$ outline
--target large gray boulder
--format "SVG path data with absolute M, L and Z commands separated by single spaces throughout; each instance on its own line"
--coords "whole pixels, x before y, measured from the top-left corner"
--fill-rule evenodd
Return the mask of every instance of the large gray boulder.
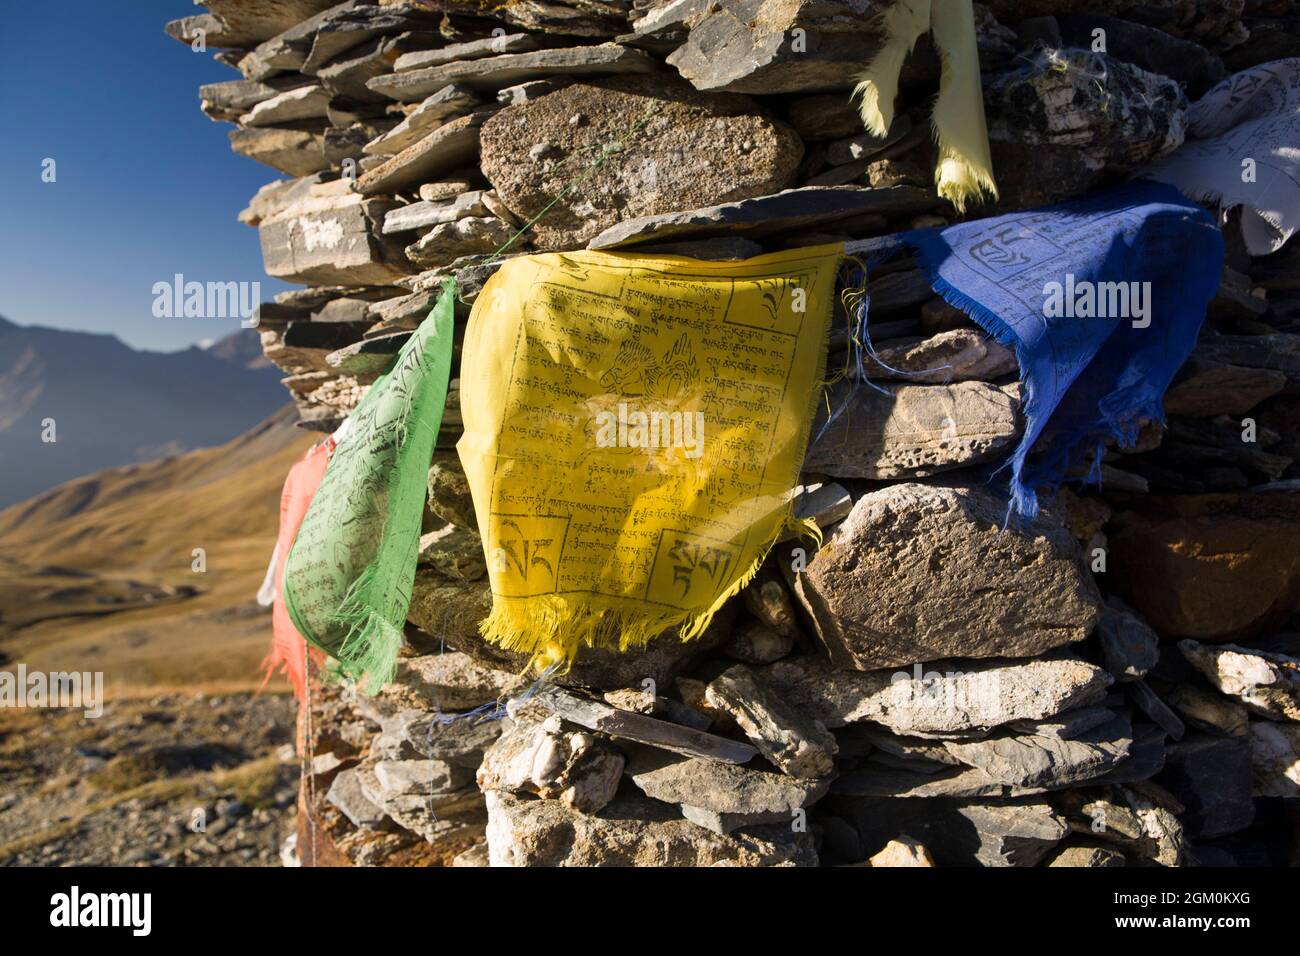
M 814 622 L 817 635 L 837 666 L 868 670 L 952 657 L 1030 657 L 1088 636 L 1098 616 L 1102 598 L 1082 563 L 1070 530 L 1046 507 L 1027 528 L 1004 527 L 1006 502 L 980 487 L 939 487 L 905 482 L 863 496 L 795 582 L 797 593 Z

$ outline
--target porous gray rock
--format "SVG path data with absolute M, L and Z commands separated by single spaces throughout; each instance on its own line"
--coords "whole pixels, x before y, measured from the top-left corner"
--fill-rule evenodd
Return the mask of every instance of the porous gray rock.
M 494 252 L 506 243 L 515 233 L 515 229 L 494 216 L 466 216 L 436 225 L 417 241 L 405 248 L 407 258 L 420 268 L 431 268 L 450 264 L 460 257 Z
M 769 194 L 791 186 L 803 151 L 799 138 L 785 123 L 766 117 L 748 97 L 708 95 L 660 78 L 632 77 L 575 84 L 537 100 L 503 110 L 482 127 L 483 171 L 507 207 L 526 221 L 559 198 L 529 234 L 539 249 L 561 249 L 581 245 L 622 220 Z M 625 138 L 625 142 L 583 178 L 581 187 L 561 195 L 574 178 L 585 173 L 604 148 Z
M 1086 637 L 1098 617 L 1102 600 L 1092 579 L 1081 566 L 1077 544 L 1054 511 L 1046 506 L 1029 527 L 1003 526 L 1007 504 L 982 487 L 942 487 L 905 482 L 864 495 L 796 581 L 796 592 L 815 624 L 818 637 L 837 666 L 867 670 L 952 657 L 1032 656 Z
M 531 708 L 515 714 L 512 724 L 486 752 L 477 773 L 478 787 L 484 791 L 504 790 L 513 793 L 532 793 L 547 799 L 558 799 L 567 806 L 582 813 L 593 813 L 605 807 L 615 795 L 625 766 L 624 755 L 605 738 L 571 726 L 566 727 L 558 716 L 542 713 L 539 708 Z

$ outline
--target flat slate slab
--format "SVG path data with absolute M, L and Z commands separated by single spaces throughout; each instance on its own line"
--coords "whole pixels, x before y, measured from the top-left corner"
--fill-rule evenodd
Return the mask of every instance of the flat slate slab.
M 751 745 L 630 711 L 626 711 L 555 688 L 545 688 L 534 695 L 533 700 L 565 719 L 588 729 L 643 743 L 686 756 L 707 758 L 742 765 L 759 754 Z
M 356 183 L 357 192 L 367 195 L 390 193 L 438 179 L 441 175 L 476 161 L 479 150 L 479 128 L 493 111 L 485 110 L 459 117 L 437 128 L 426 136 L 373 169 L 369 170 L 359 177 Z
M 494 90 L 528 81 L 556 75 L 573 76 L 656 72 L 659 63 L 641 50 L 612 43 L 598 45 L 539 50 L 470 60 L 461 60 L 420 69 L 412 69 L 375 78 L 367 83 L 370 89 L 400 102 L 412 102 L 421 99 L 451 83 L 461 83 L 477 89 Z
M 695 239 L 716 236 L 738 235 L 757 237 L 794 229 L 808 228 L 847 219 L 872 215 L 890 217 L 919 214 L 933 208 L 936 203 L 934 196 L 925 190 L 910 186 L 867 188 L 843 186 L 839 187 L 807 187 L 785 190 L 775 194 L 690 210 L 639 217 L 619 223 L 601 232 L 588 243 L 588 248 L 601 249 L 681 237 Z

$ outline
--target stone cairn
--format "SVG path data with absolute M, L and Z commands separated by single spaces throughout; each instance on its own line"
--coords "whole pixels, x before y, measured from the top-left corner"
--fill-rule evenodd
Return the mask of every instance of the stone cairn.
M 492 605 L 471 499 L 454 450 L 460 427 L 456 375 L 432 467 L 421 559 L 398 678 L 374 697 L 316 681 L 299 722 L 305 764 L 297 852 L 308 865 L 1277 865 L 1300 857 L 1300 635 L 1292 631 L 1300 585 L 1300 241 L 1253 261 L 1226 217 L 1227 265 L 1198 346 L 1166 398 L 1167 428 L 1149 427 L 1135 451 L 1105 455 L 1102 487 L 1059 492 L 1031 527 L 1001 530 L 1006 505 L 970 469 L 1007 456 L 1022 430 L 1015 359 L 937 297 L 905 259 L 872 274 L 870 332 L 881 362 L 845 417 L 808 455 L 797 509 L 820 523 L 828 545 L 814 555 L 780 542 L 756 579 L 697 642 L 662 636 L 639 654 L 588 653 L 570 673 L 533 687 L 521 661 L 483 643 L 476 627 Z M 491 254 L 546 209 L 505 255 L 589 246 L 727 259 L 958 220 L 934 192 L 927 102 L 938 84 L 938 58 L 924 40 L 905 67 L 898 121 L 883 139 L 864 134 L 848 92 L 879 43 L 878 0 L 420 0 L 416 2 L 209 0 L 210 12 L 172 22 L 167 31 L 191 45 L 200 38 L 244 78 L 201 87 L 202 110 L 234 125 L 232 149 L 285 174 L 259 191 L 239 218 L 258 229 L 268 274 L 303 286 L 261 306 L 261 340 L 311 429 L 333 431 L 430 309 L 443 277 L 455 274 L 467 307 L 492 271 Z M 1000 202 L 969 211 L 975 216 L 1042 205 L 1117 181 L 1183 142 L 1187 104 L 1231 72 L 1300 52 L 1300 16 L 1286 0 L 997 0 L 976 6 L 985 101 Z M 848 341 L 833 339 L 829 367 L 843 367 Z

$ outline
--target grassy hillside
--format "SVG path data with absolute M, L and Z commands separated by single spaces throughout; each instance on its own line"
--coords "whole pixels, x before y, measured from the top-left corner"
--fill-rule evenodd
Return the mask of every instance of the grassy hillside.
M 254 687 L 270 635 L 270 614 L 253 602 L 275 540 L 280 490 L 287 470 L 318 437 L 294 427 L 292 409 L 286 409 L 225 445 L 149 462 L 106 470 L 68 482 L 0 513 L 0 666 L 24 662 L 33 669 L 103 671 L 108 694 L 134 696 L 178 689 L 227 692 Z M 206 571 L 192 571 L 195 548 L 205 550 Z

